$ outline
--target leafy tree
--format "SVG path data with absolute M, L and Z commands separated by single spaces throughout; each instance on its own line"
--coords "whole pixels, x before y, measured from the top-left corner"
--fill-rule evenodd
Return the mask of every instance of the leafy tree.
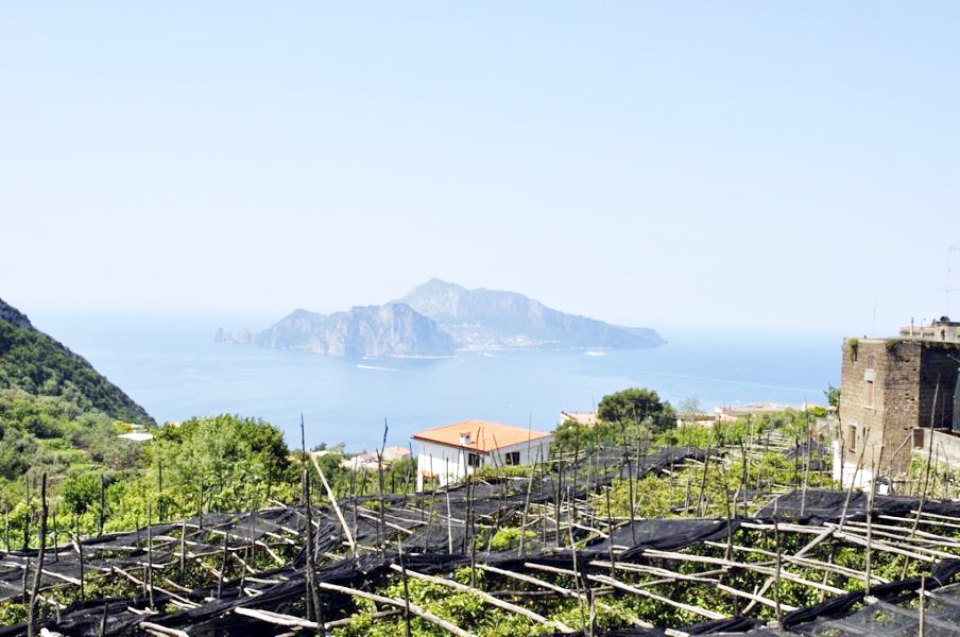
M 101 486 L 99 476 L 89 473 L 76 473 L 67 477 L 63 485 L 61 495 L 70 512 L 79 515 L 83 514 L 98 500 Z
M 698 398 L 696 397 L 689 397 L 680 402 L 677 409 L 682 414 L 699 414 L 703 413 L 703 409 Z
M 840 402 L 841 388 L 828 383 L 827 389 L 823 392 L 830 406 L 838 409 Z
M 669 402 L 661 402 L 656 391 L 640 388 L 631 388 L 603 397 L 598 408 L 598 413 L 601 420 L 610 423 L 619 423 L 630 422 L 647 424 L 656 433 L 670 428 L 676 425 L 676 413 Z
M 206 506 L 220 509 L 249 508 L 264 503 L 273 484 L 283 481 L 296 484 L 287 474 L 290 465 L 288 448 L 279 429 L 261 420 L 226 414 L 214 417 L 192 419 L 177 427 L 167 425 L 159 429 L 150 449 L 152 467 L 147 472 L 151 475 L 159 475 L 161 468 L 166 485 L 175 486 L 185 510 L 202 489 L 205 494 Z

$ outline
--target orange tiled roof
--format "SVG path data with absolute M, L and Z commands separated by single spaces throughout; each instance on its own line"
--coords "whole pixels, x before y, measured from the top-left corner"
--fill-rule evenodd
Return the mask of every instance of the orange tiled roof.
M 503 424 L 476 420 L 469 420 L 450 425 L 423 431 L 414 434 L 413 438 L 434 442 L 459 448 L 471 449 L 486 453 L 497 449 L 544 438 L 551 437 L 552 434 Z M 470 441 L 465 445 L 461 445 L 461 434 L 470 432 Z

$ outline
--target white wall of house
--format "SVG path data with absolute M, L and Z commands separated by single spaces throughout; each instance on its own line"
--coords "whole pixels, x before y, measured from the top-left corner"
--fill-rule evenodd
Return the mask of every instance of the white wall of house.
M 490 463 L 496 466 L 513 465 L 531 465 L 538 461 L 543 461 L 549 459 L 549 447 L 555 439 L 551 436 L 546 438 L 520 443 L 495 450 L 490 454 Z
M 416 446 L 418 465 L 417 490 L 422 492 L 425 476 L 436 476 L 441 487 L 458 482 L 481 466 L 526 465 L 549 458 L 549 447 L 555 438 L 551 437 L 525 442 L 484 453 L 465 448 L 455 447 L 417 439 Z M 471 456 L 475 457 L 475 466 L 471 462 Z

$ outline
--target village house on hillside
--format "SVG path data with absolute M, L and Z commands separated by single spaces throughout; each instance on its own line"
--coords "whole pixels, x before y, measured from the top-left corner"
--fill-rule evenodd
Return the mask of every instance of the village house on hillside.
M 585 427 L 591 427 L 597 425 L 599 422 L 599 417 L 597 412 L 579 412 L 575 411 L 569 412 L 561 410 L 558 421 L 558 427 L 568 422 L 573 422 Z
M 553 434 L 497 423 L 475 420 L 471 420 L 415 433 L 413 439 L 417 446 L 418 469 L 417 476 L 417 490 L 423 491 L 424 480 L 436 479 L 440 487 L 458 481 L 484 466 L 509 466 L 534 464 L 538 458 L 542 461 L 549 457 L 549 448 L 554 439 Z
M 840 431 L 836 441 L 834 470 L 835 478 L 862 484 L 880 476 L 895 477 L 906 472 L 914 449 L 927 449 L 931 442 L 954 463 L 960 460 L 960 325 L 944 317 L 928 326 L 921 328 L 905 327 L 897 337 L 885 339 L 865 338 L 848 338 L 844 339 L 840 407 Z M 863 466 L 859 475 L 854 477 L 858 463 Z

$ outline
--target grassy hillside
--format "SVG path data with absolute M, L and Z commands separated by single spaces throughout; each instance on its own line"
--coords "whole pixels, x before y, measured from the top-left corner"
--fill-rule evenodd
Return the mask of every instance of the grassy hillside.
M 133 470 L 141 463 L 141 450 L 137 445 L 116 438 L 125 429 L 118 421 L 154 424 L 147 412 L 100 374 L 84 359 L 32 326 L 24 314 L 0 300 L 0 501 L 0 508 L 7 509 L 41 473 L 50 475 L 52 489 L 56 491 L 67 476 L 89 472 L 110 475 Z

